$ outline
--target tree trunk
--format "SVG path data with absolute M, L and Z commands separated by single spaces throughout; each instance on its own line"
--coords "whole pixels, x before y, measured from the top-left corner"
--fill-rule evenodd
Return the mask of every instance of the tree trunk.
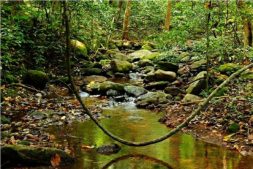
M 123 27 L 123 34 L 122 39 L 124 40 L 128 40 L 129 38 L 129 23 L 130 13 L 131 5 L 130 7 L 131 3 L 131 0 L 128 0 L 126 6 L 124 18 Z
M 253 44 L 252 45 L 253 40 L 253 36 L 252 23 L 250 19 L 245 16 L 242 16 L 243 25 L 244 35 L 244 41 L 243 39 L 244 45 L 245 47 L 250 46 L 252 46 Z M 237 6 L 239 10 L 244 10 L 246 8 L 243 0 L 238 0 L 237 2 Z
M 171 16 L 171 7 L 172 1 L 170 0 L 168 0 L 167 13 L 165 21 L 165 30 L 168 30 L 168 32 L 170 28 Z
M 251 46 L 251 48 L 253 44 L 252 43 L 253 39 L 252 24 L 250 20 L 248 19 L 247 18 L 244 22 L 244 45 L 245 47 L 247 46 Z

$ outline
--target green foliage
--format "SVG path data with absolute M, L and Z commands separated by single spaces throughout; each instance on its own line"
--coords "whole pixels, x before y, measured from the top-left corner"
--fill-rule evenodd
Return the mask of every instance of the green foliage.
M 235 133 L 239 131 L 240 129 L 240 128 L 239 124 L 235 123 L 233 123 L 229 125 L 227 130 L 228 130 L 229 133 Z

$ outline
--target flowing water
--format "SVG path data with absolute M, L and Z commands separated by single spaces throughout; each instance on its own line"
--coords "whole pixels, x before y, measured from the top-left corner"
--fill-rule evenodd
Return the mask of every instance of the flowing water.
M 109 155 L 98 154 L 95 149 L 90 149 L 86 146 L 100 146 L 115 143 L 115 142 L 107 136 L 92 122 L 89 120 L 84 122 L 75 122 L 69 126 L 61 127 L 52 127 L 50 132 L 56 135 L 58 141 L 62 144 L 64 144 L 72 149 L 78 157 L 78 159 L 73 165 L 65 167 L 71 169 L 98 169 L 102 168 L 117 169 L 158 169 L 162 168 L 185 169 L 253 169 L 253 157 L 245 157 L 234 151 L 227 150 L 227 149 L 198 140 L 188 134 L 179 133 L 160 143 L 144 147 L 130 147 L 119 144 L 122 150 L 115 154 Z M 103 125 L 113 133 L 125 139 L 133 141 L 147 141 L 158 137 L 168 132 L 170 130 L 164 125 L 159 123 L 158 119 L 164 114 L 160 113 L 156 113 L 149 110 L 140 109 L 136 108 L 133 102 L 128 102 L 114 106 L 110 106 L 103 108 L 103 117 L 100 121 Z M 89 106 L 102 104 L 104 101 L 97 98 L 88 97 L 84 100 Z

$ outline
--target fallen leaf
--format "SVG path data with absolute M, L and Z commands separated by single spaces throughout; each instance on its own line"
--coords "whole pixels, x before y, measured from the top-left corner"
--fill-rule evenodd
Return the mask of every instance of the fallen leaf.
M 55 167 L 59 166 L 61 161 L 61 157 L 57 154 L 56 153 L 53 157 L 52 155 L 51 161 L 51 165 L 54 167 Z
M 248 139 L 251 140 L 253 140 L 253 134 L 249 134 L 251 135 L 248 135 Z
M 81 145 L 81 149 L 88 150 L 94 149 L 96 147 L 92 145 L 93 146 L 87 145 Z
M 232 139 L 231 138 L 236 134 L 234 133 L 229 135 L 228 135 L 223 138 L 223 141 L 228 142 Z

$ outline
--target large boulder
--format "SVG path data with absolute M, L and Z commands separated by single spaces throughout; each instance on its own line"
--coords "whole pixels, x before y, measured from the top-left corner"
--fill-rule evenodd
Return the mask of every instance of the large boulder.
M 165 103 L 173 96 L 164 93 L 162 92 L 149 92 L 137 98 L 135 102 L 136 102 L 136 106 L 141 107 L 145 107 L 151 104 L 157 104 L 155 105 Z
M 197 95 L 205 88 L 206 84 L 206 78 L 207 72 L 205 71 L 203 71 L 199 73 L 198 72 L 197 77 L 196 75 L 193 79 L 194 82 L 190 84 L 188 88 L 186 90 L 187 93 L 190 94 L 195 94 Z
M 113 71 L 116 72 L 126 73 L 130 71 L 132 68 L 132 64 L 127 61 L 116 60 L 112 60 L 110 64 Z
M 159 69 L 154 72 L 148 73 L 145 79 L 145 80 L 150 81 L 167 81 L 171 82 L 175 80 L 176 78 L 176 73 L 171 71 L 166 71 Z
M 95 82 L 94 81 L 90 82 L 86 87 L 86 90 L 91 93 L 98 94 L 105 94 L 109 89 L 114 90 L 118 92 L 124 92 L 124 85 L 122 84 L 109 81 L 105 81 L 100 83 L 101 82 Z
M 72 39 L 70 42 L 72 48 L 76 51 L 78 55 L 87 56 L 87 52 L 88 54 L 87 49 L 87 48 L 85 44 L 77 40 Z
M 237 64 L 233 63 L 225 63 L 227 64 L 220 65 L 217 70 L 221 73 L 225 73 L 223 74 L 229 75 L 238 70 L 242 67 L 241 66 Z
M 147 93 L 147 90 L 142 87 L 136 86 L 131 86 L 133 85 L 129 86 L 125 86 L 124 89 L 125 91 L 128 95 L 137 97 L 146 93 Z
M 38 89 L 44 89 L 49 78 L 48 77 L 46 73 L 42 71 L 36 70 L 29 70 L 24 74 L 23 79 L 23 83 L 29 85 L 33 86 Z
M 5 164 L 5 167 L 12 167 L 25 166 L 46 165 L 51 165 L 51 161 L 55 158 L 60 158 L 59 165 L 66 165 L 74 162 L 74 158 L 73 158 L 68 154 L 62 150 L 54 148 L 39 147 L 35 147 L 20 145 L 5 145 L 1 147 L 2 163 Z

